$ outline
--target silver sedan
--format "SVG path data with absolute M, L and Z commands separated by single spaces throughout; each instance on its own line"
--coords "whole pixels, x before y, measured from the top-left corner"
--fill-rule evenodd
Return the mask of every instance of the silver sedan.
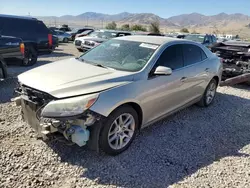
M 58 39 L 59 43 L 60 42 L 68 43 L 72 36 L 69 34 L 62 31 L 56 30 L 55 31 L 55 35 Z
M 15 99 L 17 104 L 22 106 L 24 119 L 43 137 L 58 132 L 62 133 L 66 139 L 80 146 L 86 145 L 95 150 L 101 149 L 108 154 L 116 155 L 126 150 L 134 139 L 137 131 L 151 124 L 156 121 L 190 105 L 195 104 L 206 107 L 213 103 L 216 93 L 216 89 L 221 79 L 222 67 L 219 58 L 202 45 L 194 42 L 178 39 L 154 36 L 129 36 L 112 39 L 103 43 L 78 58 L 73 58 L 52 63 L 29 71 L 18 76 L 20 87 L 17 91 L 21 96 Z

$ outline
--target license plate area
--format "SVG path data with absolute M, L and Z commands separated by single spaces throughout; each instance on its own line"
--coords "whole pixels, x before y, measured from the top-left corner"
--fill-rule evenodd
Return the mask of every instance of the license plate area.
M 39 134 L 41 134 L 41 128 L 40 123 L 36 116 L 36 113 L 39 108 L 36 104 L 30 101 L 23 99 L 22 98 L 21 103 L 23 115 L 23 117 L 25 121 L 26 122 Z

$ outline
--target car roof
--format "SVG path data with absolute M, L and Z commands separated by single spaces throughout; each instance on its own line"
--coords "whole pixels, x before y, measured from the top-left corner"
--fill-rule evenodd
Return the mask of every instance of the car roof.
M 127 36 L 116 38 L 114 39 L 122 40 L 133 41 L 137 42 L 148 43 L 160 45 L 170 42 L 175 41 L 185 41 L 181 39 L 171 38 L 172 37 L 159 36 L 147 36 L 135 35 L 133 36 Z
M 99 29 L 101 30 L 96 30 L 98 33 L 98 31 L 101 32 L 108 32 L 121 33 L 132 33 L 128 31 L 117 30 L 113 30 L 103 29 Z
M 0 17 L 9 18 L 23 19 L 30 20 L 36 20 L 38 19 L 28 16 L 22 16 L 10 15 L 0 14 Z

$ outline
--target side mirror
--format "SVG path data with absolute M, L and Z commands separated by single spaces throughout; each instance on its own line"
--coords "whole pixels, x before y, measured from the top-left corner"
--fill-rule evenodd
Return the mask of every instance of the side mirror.
M 160 66 L 158 66 L 155 71 L 154 74 L 155 75 L 171 75 L 172 73 L 172 69 L 168 67 Z

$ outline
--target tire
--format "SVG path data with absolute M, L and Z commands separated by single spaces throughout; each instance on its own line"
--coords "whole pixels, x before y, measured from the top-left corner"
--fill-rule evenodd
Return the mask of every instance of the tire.
M 64 38 L 63 41 L 64 43 L 68 43 L 69 42 L 68 38 Z
M 138 127 L 139 122 L 137 113 L 131 106 L 127 105 L 119 108 L 110 114 L 107 119 L 101 132 L 100 139 L 99 138 L 100 143 L 100 147 L 106 154 L 113 155 L 117 155 L 125 151 L 131 144 L 135 137 Z M 120 117 L 122 117 L 122 122 L 123 126 L 118 126 L 120 123 Z M 128 125 L 126 128 L 126 124 Z
M 79 52 L 83 52 L 83 50 L 82 49 L 78 49 Z
M 218 84 L 217 80 L 214 77 L 209 83 L 201 99 L 197 104 L 202 107 L 207 107 L 213 103 L 216 93 L 216 91 Z M 210 94 L 208 93 L 209 91 L 210 93 Z M 211 93 L 214 92 L 213 94 Z M 210 101 L 209 99 L 210 96 Z
M 30 66 L 34 65 L 37 61 L 38 55 L 37 51 L 32 47 L 30 47 L 25 53 L 25 57 L 22 62 L 22 66 Z
M 248 81 L 244 83 L 247 85 L 250 86 L 250 81 Z
M 7 78 L 7 68 L 6 63 L 2 60 L 0 58 L 0 79 L 4 79 Z

